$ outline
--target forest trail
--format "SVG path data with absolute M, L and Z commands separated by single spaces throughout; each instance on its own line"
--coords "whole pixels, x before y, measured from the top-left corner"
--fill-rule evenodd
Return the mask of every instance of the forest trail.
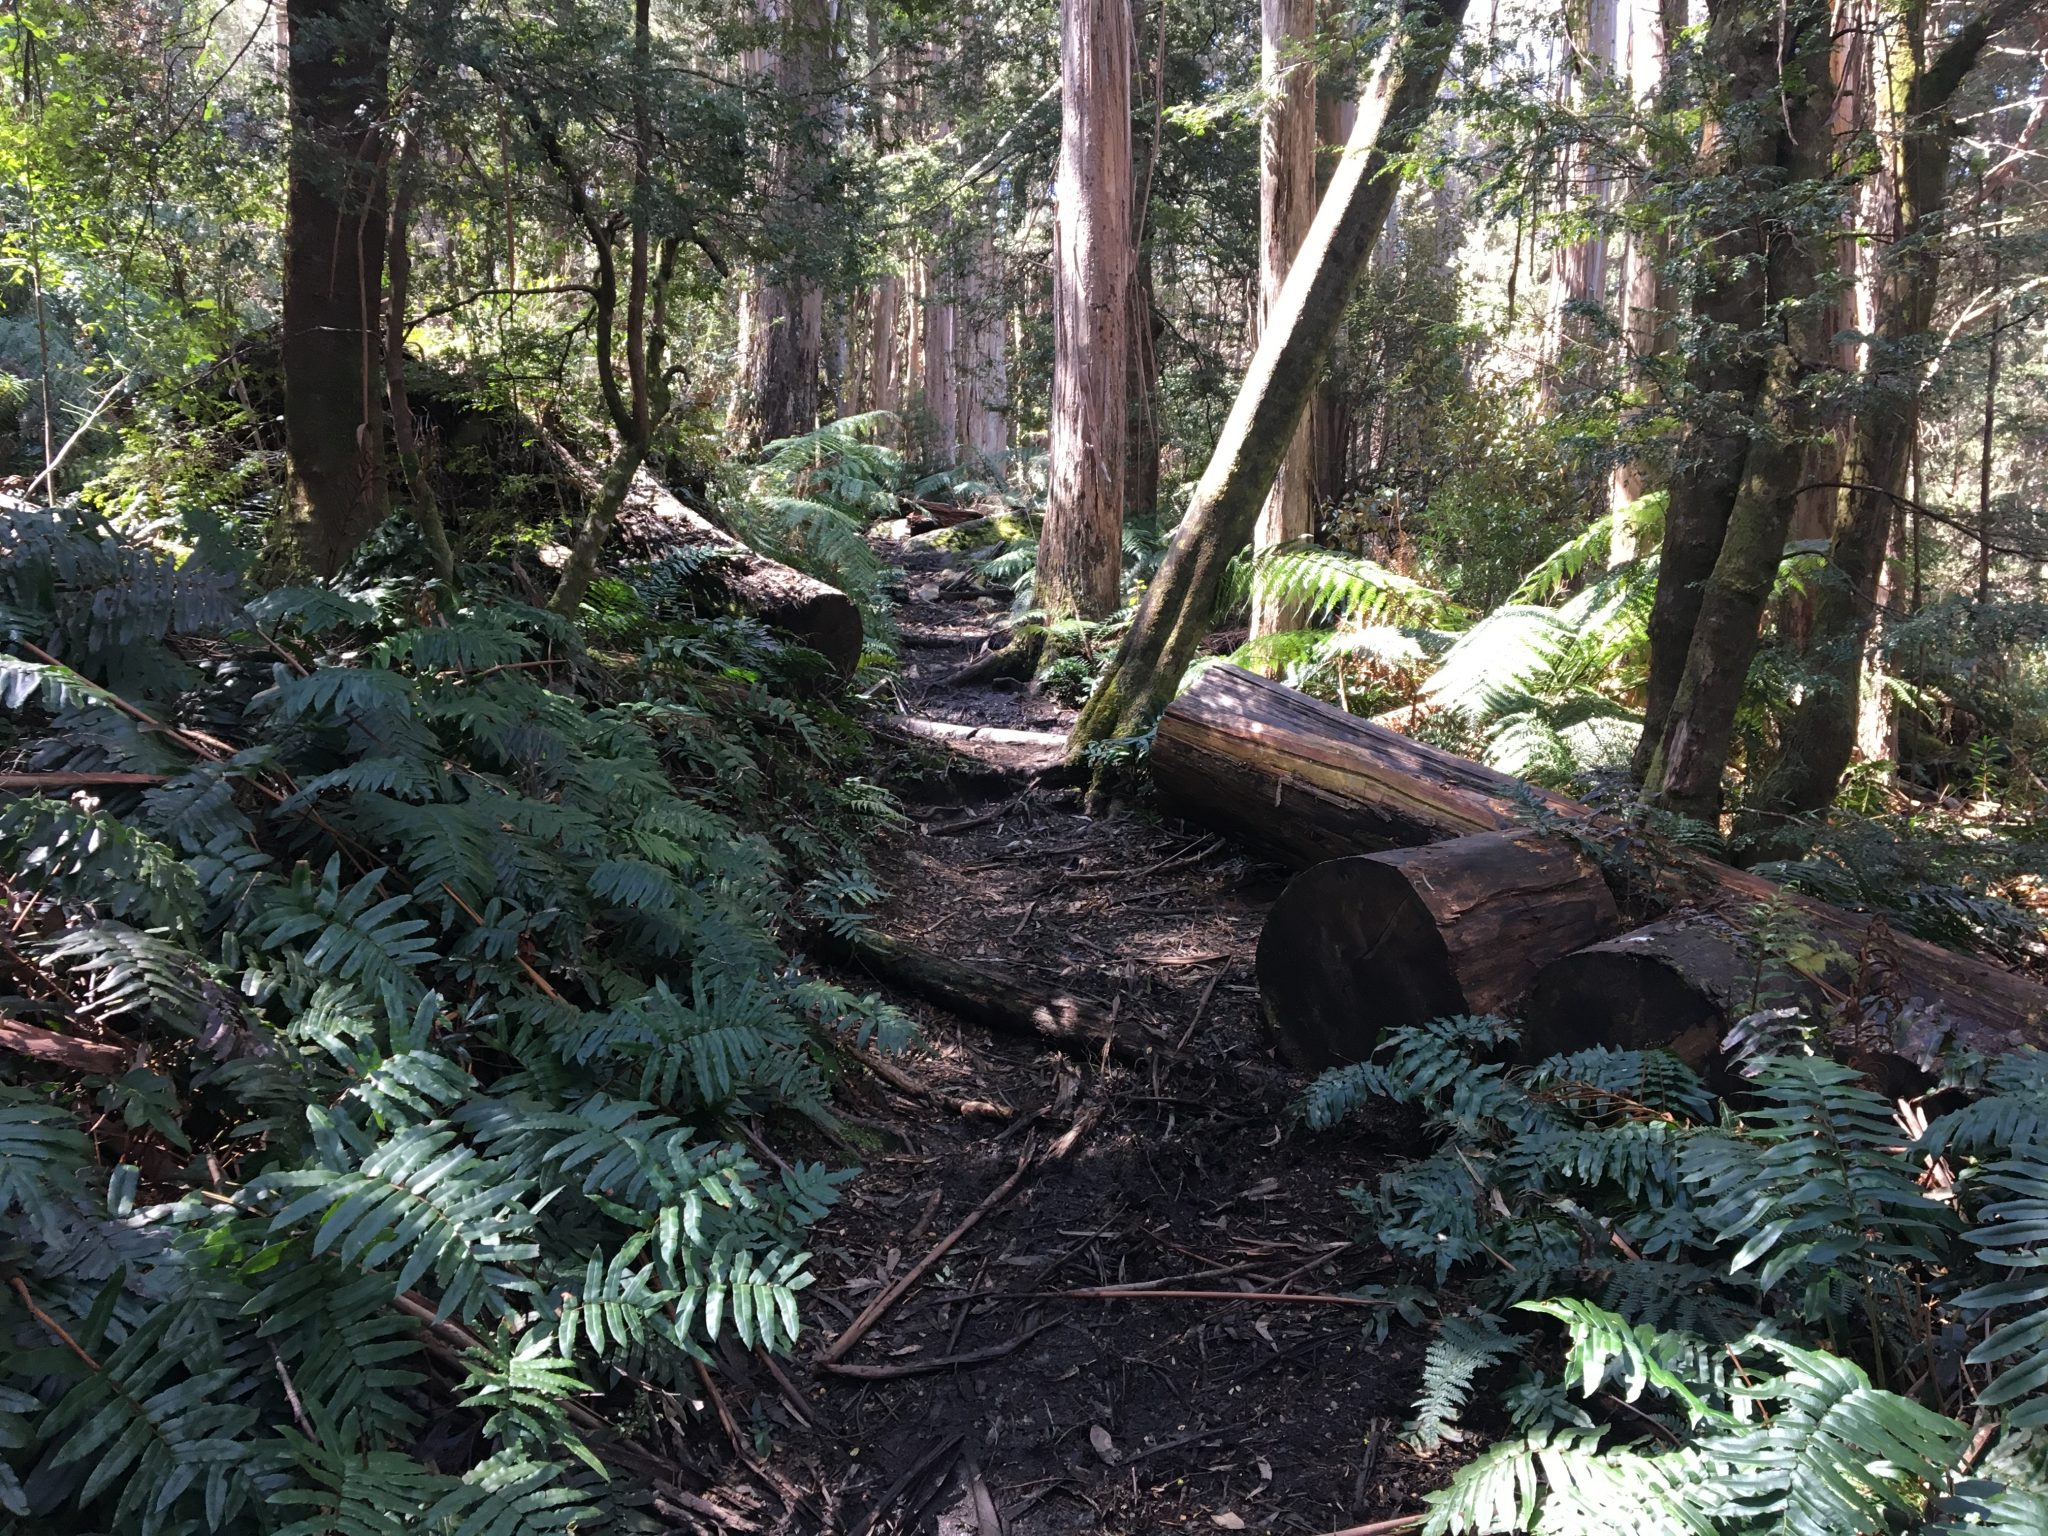
M 1293 1081 L 1269 1067 L 1249 967 L 1259 924 L 1279 888 L 1278 871 L 1248 861 L 1199 831 L 1130 810 L 1087 819 L 1075 791 L 1040 785 L 1045 748 L 973 738 L 907 748 L 893 777 L 919 827 L 873 854 L 886 897 L 876 928 L 964 963 L 999 967 L 1100 1003 L 1125 1028 L 1186 1052 L 1169 1064 L 1078 1059 L 988 1032 L 849 970 L 838 979 L 889 995 L 919 1021 L 924 1048 L 891 1064 L 890 1081 L 854 1066 L 841 1081 L 841 1101 L 862 1169 L 815 1240 L 817 1283 L 806 1295 L 808 1339 L 780 1385 L 743 1359 L 721 1374 L 749 1394 L 760 1460 L 709 1496 L 770 1529 L 979 1535 L 1236 1529 L 1320 1533 L 1409 1512 L 1440 1476 L 1396 1441 L 1419 1364 L 1421 1335 L 1399 1331 L 1375 1343 L 1375 1310 L 1266 1300 L 1081 1299 L 1060 1294 L 1081 1288 L 1330 1293 L 1393 1278 L 1341 1191 L 1376 1179 L 1379 1167 L 1357 1141 L 1307 1140 L 1283 1128 Z M 1060 731 L 1072 714 L 1017 687 L 948 687 L 1002 612 L 950 559 L 889 548 L 907 568 L 899 706 L 916 718 L 1008 730 Z M 828 1373 L 816 1369 L 833 1341 L 986 1201 L 986 1212 Z

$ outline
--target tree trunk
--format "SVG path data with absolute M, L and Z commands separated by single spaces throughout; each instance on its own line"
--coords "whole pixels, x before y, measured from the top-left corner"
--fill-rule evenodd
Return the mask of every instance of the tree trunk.
M 1653 410 L 1659 405 L 1659 361 L 1675 348 L 1677 334 L 1673 309 L 1676 293 L 1665 272 L 1670 258 L 1670 235 L 1661 224 L 1631 228 L 1625 242 L 1618 292 L 1621 328 L 1631 385 L 1643 408 Z M 1671 42 L 1687 23 L 1683 0 L 1629 0 L 1626 59 L 1631 92 L 1639 112 L 1652 113 L 1662 108 Z M 1616 516 L 1610 543 L 1610 566 L 1619 566 L 1648 553 L 1642 528 L 1624 510 L 1665 486 L 1669 470 L 1660 453 L 1638 452 L 1616 465 L 1610 474 L 1608 501 Z M 1644 191 L 1652 166 L 1646 162 L 1638 167 L 1636 193 Z
M 970 966 L 882 934 L 864 930 L 849 937 L 819 929 L 812 938 L 822 952 L 973 1023 L 1099 1059 L 1104 1050 L 1122 1059 L 1172 1061 L 1180 1056 L 1171 1046 L 1150 1040 L 1128 1025 L 1119 1027 L 1110 1008 L 1063 991 L 1046 989 L 1016 974 L 994 967 Z
M 1284 1060 L 1301 1071 L 1368 1059 L 1385 1031 L 1452 1015 L 1502 1012 L 1520 1000 L 1547 962 L 1618 931 L 1620 917 L 1597 866 L 1564 841 L 1529 833 L 1476 833 L 1418 848 L 1324 861 L 1296 876 L 1273 907 L 1259 937 L 1256 970 L 1262 999 Z
M 899 273 L 888 272 L 878 279 L 873 295 L 869 347 L 868 397 L 865 404 L 869 410 L 896 412 L 901 409 L 897 332 L 904 281 Z
M 1144 732 L 1171 698 L 1211 621 L 1226 566 L 1247 540 L 1307 405 L 1339 319 L 1398 190 L 1397 161 L 1411 148 L 1434 103 L 1436 89 L 1464 12 L 1465 0 L 1413 0 L 1369 95 L 1370 100 L 1305 240 L 1190 506 L 1117 654 L 1073 730 L 1072 751 L 1078 759 L 1090 743 Z
M 1127 381 L 1128 412 L 1124 482 L 1124 506 L 1127 515 L 1147 516 L 1158 511 L 1161 461 L 1161 423 L 1157 343 L 1165 328 L 1154 303 L 1152 242 L 1149 235 L 1138 243 L 1131 289 Z
M 1311 405 L 1311 497 L 1313 505 L 1332 505 L 1342 500 L 1350 488 L 1349 461 L 1353 423 L 1350 403 L 1343 385 L 1346 336 L 1340 324 L 1326 368 Z M 1338 93 L 1331 82 L 1319 80 L 1317 110 L 1318 153 L 1316 170 L 1319 204 L 1357 121 L 1357 101 Z
M 287 185 L 281 361 L 294 519 L 306 558 L 321 577 L 332 577 L 387 513 L 380 317 L 387 226 L 382 126 L 387 116 L 390 19 L 376 0 L 288 0 L 285 9 L 291 37 L 289 80 L 291 126 Z
M 1265 97 L 1260 139 L 1260 314 L 1262 331 L 1277 308 L 1289 269 L 1313 220 L 1316 206 L 1316 90 L 1313 54 L 1316 0 L 1262 0 L 1261 86 Z M 1253 529 L 1253 547 L 1256 552 L 1310 537 L 1315 533 L 1311 477 L 1312 419 L 1306 415 L 1294 431 Z M 1299 603 L 1275 603 L 1255 591 L 1250 630 L 1253 639 L 1304 627 L 1307 616 Z
M 958 406 L 955 366 L 955 335 L 957 312 L 952 296 L 955 276 L 949 255 L 941 254 L 928 268 L 929 284 L 926 295 L 923 335 L 923 425 L 922 456 L 927 469 L 935 470 L 953 466 L 959 459 L 957 430 Z
M 410 219 L 421 153 L 422 139 L 416 128 L 407 130 L 396 164 L 390 221 L 386 325 L 384 347 L 387 392 L 394 440 L 412 514 L 440 581 L 453 581 L 454 562 L 435 487 L 423 463 L 404 374 L 406 323 L 410 270 Z
M 956 313 L 956 339 L 958 354 L 959 441 L 963 459 L 977 475 L 1001 480 L 1007 443 L 1008 385 L 1006 351 L 1006 312 L 1002 269 L 995 237 L 999 204 L 991 197 L 983 207 L 963 284 L 962 301 Z
M 586 521 L 594 504 L 610 504 L 609 522 L 624 547 L 645 559 L 684 549 L 707 553 L 704 580 L 740 611 L 788 635 L 825 658 L 841 677 L 852 676 L 863 649 L 863 623 L 857 606 L 841 591 L 757 552 L 682 501 L 658 481 L 629 447 L 617 450 L 602 472 L 594 472 L 552 433 L 539 433 L 561 470 L 586 500 Z
M 1745 466 L 1745 415 L 1756 400 L 1770 361 L 1770 347 L 1757 345 L 1769 319 L 1763 223 L 1730 184 L 1692 234 L 1704 271 L 1693 299 L 1694 335 L 1686 372 L 1688 423 L 1677 447 L 1648 633 L 1650 653 L 1643 730 L 1631 763 L 1634 777 L 1644 781 L 1663 736 L 1688 658 L 1707 582 L 1718 560 Z M 1767 24 L 1756 7 L 1727 2 L 1712 16 L 1705 45 L 1712 86 L 1697 167 L 1697 180 L 1737 184 L 1776 171 L 1785 149 L 1776 58 L 1757 38 L 1777 35 L 1775 11 Z
M 1978 959 L 1891 931 L 1883 919 L 1834 907 L 1676 845 L 1647 849 L 1637 828 L 1574 801 L 1409 739 L 1237 668 L 1214 666 L 1162 715 L 1150 758 L 1162 797 L 1191 818 L 1230 833 L 1294 865 L 1488 831 L 1521 831 L 1542 820 L 1569 825 L 1577 839 L 1606 844 L 1618 854 L 1608 878 L 1625 908 L 1661 912 L 1680 905 L 1708 906 L 1737 920 L 1764 903 L 1783 907 L 1815 941 L 1864 958 L 1935 1009 L 1922 1020 L 1953 1029 L 1956 1039 L 1987 1054 L 2048 1042 L 2048 989 Z
M 1547 408 L 1554 407 L 1560 386 L 1576 391 L 1589 387 L 1595 379 L 1591 353 L 1600 340 L 1602 328 L 1588 310 L 1605 302 L 1609 246 L 1601 223 L 1612 196 L 1612 181 L 1606 171 L 1590 161 L 1582 145 L 1568 143 L 1563 156 L 1564 206 L 1590 202 L 1595 227 L 1580 238 L 1560 244 L 1553 250 L 1548 322 L 1550 363 L 1540 378 Z M 1617 59 L 1618 18 L 1616 0 L 1576 0 L 1568 9 L 1566 88 L 1573 109 L 1583 112 L 1611 79 Z
M 1126 434 L 1132 183 L 1130 132 L 1131 12 L 1128 0 L 1061 0 L 1062 125 L 1053 246 L 1054 359 L 1049 428 L 1049 496 L 1036 573 L 1037 600 L 1050 617 L 1104 618 L 1116 610 L 1119 599 Z
M 819 238 L 810 224 L 826 170 L 819 160 L 827 115 L 819 103 L 830 73 L 832 22 L 829 0 L 762 0 L 761 19 L 777 28 L 775 49 L 748 56 L 753 72 L 770 76 L 776 101 L 798 109 L 797 121 L 787 126 L 770 153 L 771 196 L 787 225 L 776 233 L 784 254 L 758 273 L 742 294 L 741 351 L 734 423 L 754 446 L 808 432 L 818 426 L 823 335 L 823 294 L 806 264 L 806 247 Z
M 1818 986 L 1765 953 L 1753 937 L 1719 915 L 1694 913 L 1656 923 L 1549 961 L 1537 977 L 1523 1012 L 1523 1052 L 1530 1061 L 1596 1047 L 1667 1050 L 1697 1070 L 1708 1071 L 1716 1064 L 1729 1026 L 1761 1008 L 1798 1005 L 1819 1018 L 1823 993 Z
M 1685 659 L 1645 771 L 1643 797 L 1664 809 L 1707 822 L 1717 819 L 1738 707 L 1782 555 L 1799 484 L 1799 471 L 1817 419 L 1810 380 L 1826 365 L 1830 337 L 1818 295 L 1820 271 L 1813 231 L 1788 223 L 1767 229 L 1764 270 L 1775 335 L 1748 417 L 1743 467 L 1711 569 L 1702 583 Z M 1828 172 L 1832 146 L 1828 143 L 1830 11 L 1810 2 L 1790 13 L 1780 53 L 1787 61 L 1785 79 L 1803 82 L 1797 95 L 1786 91 L 1773 100 L 1777 162 L 1795 186 L 1820 185 Z

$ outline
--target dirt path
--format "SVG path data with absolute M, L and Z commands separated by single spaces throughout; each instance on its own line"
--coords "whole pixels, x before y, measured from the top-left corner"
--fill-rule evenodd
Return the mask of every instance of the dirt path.
M 1397 1442 L 1420 1356 L 1412 1333 L 1376 1342 L 1376 1309 L 1261 1299 L 1073 1298 L 1074 1289 L 1334 1293 L 1394 1277 L 1342 1191 L 1374 1182 L 1384 1161 L 1359 1144 L 1287 1133 L 1283 1114 L 1296 1082 L 1273 1068 L 1258 1023 L 1249 956 L 1280 876 L 1193 829 L 1138 809 L 1090 820 L 1073 791 L 1040 787 L 1030 773 L 1054 758 L 1048 747 L 978 737 L 905 748 L 896 785 L 921 828 L 874 853 L 874 870 L 889 893 L 877 928 L 963 962 L 994 964 L 1114 1009 L 1119 1028 L 1185 1051 L 1175 1065 L 1071 1060 L 890 993 L 923 1028 L 927 1048 L 894 1064 L 894 1083 L 854 1067 L 840 1085 L 863 1169 L 817 1237 L 807 1350 L 774 1381 L 759 1364 L 730 1354 L 721 1372 L 727 1412 L 754 1465 L 713 1494 L 762 1530 L 971 1535 L 1240 1529 L 1319 1533 L 1411 1511 L 1435 1475 Z M 972 656 L 1004 607 L 959 585 L 964 572 L 943 558 L 891 548 L 909 574 L 898 707 L 914 717 L 1006 731 L 1064 731 L 1071 713 L 1018 687 L 949 688 L 943 680 Z M 986 1212 L 827 1374 L 819 1353 L 981 1206 Z

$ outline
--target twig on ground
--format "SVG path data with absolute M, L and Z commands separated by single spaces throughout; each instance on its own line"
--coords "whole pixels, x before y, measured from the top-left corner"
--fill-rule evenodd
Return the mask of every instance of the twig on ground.
M 1172 1300 L 1258 1303 L 1268 1305 L 1378 1307 L 1392 1304 L 1383 1300 L 1347 1295 L 1258 1291 L 1223 1291 L 1164 1289 L 1137 1289 L 1130 1287 L 1096 1287 L 1037 1293 L 1041 1297 L 1080 1300 Z
M 1002 1343 L 959 1353 L 890 1365 L 870 1365 L 839 1363 L 820 1363 L 818 1370 L 837 1376 L 866 1381 L 885 1381 L 949 1370 L 957 1367 L 980 1364 L 1006 1358 L 1032 1339 L 1058 1325 L 1056 1320 L 1037 1325 Z
M 839 1362 L 905 1294 L 909 1292 L 955 1245 L 971 1232 L 978 1223 L 1017 1188 L 1036 1161 L 1036 1143 L 1028 1143 L 1012 1173 L 969 1212 L 967 1216 L 915 1264 L 871 1302 L 848 1327 L 821 1352 L 815 1364 L 821 1369 Z

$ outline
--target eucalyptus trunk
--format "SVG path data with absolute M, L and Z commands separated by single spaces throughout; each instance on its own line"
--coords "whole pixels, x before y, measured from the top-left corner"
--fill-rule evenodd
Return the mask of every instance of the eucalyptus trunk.
M 1436 91 L 1465 11 L 1467 0 L 1409 0 L 1396 36 L 1368 92 L 1368 102 L 1292 268 L 1192 501 L 1112 663 L 1077 722 L 1068 748 L 1079 759 L 1091 743 L 1142 733 L 1170 700 L 1211 623 L 1225 569 L 1249 538 L 1288 445 L 1302 420 L 1342 313 L 1398 192 L 1401 160 L 1412 148 L 1434 104 Z
M 1312 61 L 1316 0 L 1262 0 L 1261 83 L 1265 98 L 1260 141 L 1260 314 L 1262 331 L 1276 309 L 1292 263 L 1312 223 L 1318 198 L 1315 169 L 1317 115 L 1315 72 Z M 1306 415 L 1294 431 L 1253 530 L 1255 552 L 1308 538 L 1315 532 L 1311 481 L 1313 421 Z M 1276 603 L 1255 591 L 1251 622 L 1253 638 L 1302 628 L 1306 617 L 1299 603 Z
M 1039 548 L 1036 581 L 1037 600 L 1049 616 L 1100 619 L 1115 611 L 1119 600 L 1125 471 L 1132 196 L 1131 103 L 1132 18 L 1128 0 L 1061 0 L 1062 125 L 1053 242 L 1054 363 L 1049 419 L 1049 497 Z

